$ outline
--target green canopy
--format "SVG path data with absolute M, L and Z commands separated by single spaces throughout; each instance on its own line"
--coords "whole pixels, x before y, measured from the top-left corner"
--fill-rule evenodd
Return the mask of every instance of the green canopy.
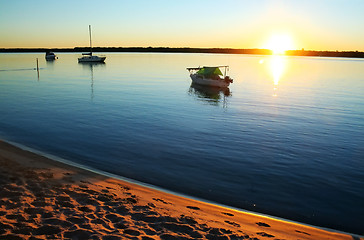
M 223 75 L 221 71 L 218 67 L 204 67 L 200 69 L 197 73 L 198 74 L 200 74 L 206 76 Z

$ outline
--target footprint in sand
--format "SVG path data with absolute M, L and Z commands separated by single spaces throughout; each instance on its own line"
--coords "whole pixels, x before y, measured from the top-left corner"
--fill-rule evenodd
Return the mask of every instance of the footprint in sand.
M 264 227 L 271 227 L 271 226 L 267 224 L 262 222 L 255 223 L 259 226 Z
M 123 199 L 123 202 L 129 204 L 136 204 L 138 201 L 136 198 L 130 197 L 128 198 Z
M 311 234 L 301 231 L 297 230 L 295 230 L 296 232 L 307 235 L 311 235 Z
M 132 229 L 126 229 L 124 230 L 124 234 L 125 234 L 133 236 L 139 236 L 141 234 L 138 230 Z
M 181 215 L 179 219 L 178 218 L 179 222 L 187 224 L 191 225 L 189 226 L 196 225 L 198 222 L 193 218 L 188 216 L 182 215 Z
M 77 208 L 79 209 L 79 210 L 83 212 L 87 212 L 88 213 L 93 212 L 93 210 L 87 206 L 82 206 Z
M 229 216 L 234 216 L 234 214 L 222 212 L 222 214 Z
M 273 235 L 271 235 L 264 232 L 258 232 L 257 234 L 261 236 L 271 238 L 276 237 Z
M 122 185 L 118 184 L 119 185 L 121 190 L 130 191 L 130 188 Z
M 191 206 L 187 206 L 185 207 L 191 209 L 196 210 L 200 210 L 200 208 L 199 207 Z
M 240 225 L 234 222 L 229 221 L 225 220 L 225 222 L 231 225 L 236 227 L 240 227 Z
M 163 199 L 154 198 L 152 199 L 158 202 L 161 202 L 165 204 L 172 204 L 163 200 Z
M 156 207 L 155 204 L 151 203 L 146 204 L 151 208 L 155 208 Z

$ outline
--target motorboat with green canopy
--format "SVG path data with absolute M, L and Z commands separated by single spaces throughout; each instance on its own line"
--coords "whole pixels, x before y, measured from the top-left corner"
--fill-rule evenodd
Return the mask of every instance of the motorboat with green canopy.
M 191 78 L 193 83 L 201 85 L 212 86 L 216 87 L 225 88 L 229 86 L 233 81 L 227 74 L 226 72 L 229 70 L 229 66 L 220 66 L 212 67 L 202 66 L 204 67 L 192 68 L 188 68 L 186 69 L 190 72 L 190 76 Z M 220 68 L 224 68 L 224 75 L 222 72 Z

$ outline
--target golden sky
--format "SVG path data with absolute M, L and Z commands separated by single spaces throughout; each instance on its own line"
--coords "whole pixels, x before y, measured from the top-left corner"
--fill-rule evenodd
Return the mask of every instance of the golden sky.
M 88 25 L 92 25 L 94 46 L 117 47 L 171 47 L 266 48 L 272 44 L 273 39 L 287 39 L 277 42 L 286 42 L 286 49 L 325 50 L 354 50 L 364 51 L 364 1 L 358 0 L 322 0 L 318 1 L 310 0 L 303 1 L 263 0 L 250 1 L 246 0 L 176 1 L 158 0 L 154 1 L 140 0 L 133 1 L 115 0 L 95 1 L 91 0 L 71 1 L 12 0 L 0 2 L 0 48 L 6 48 L 29 47 L 64 48 L 80 46 L 88 46 Z

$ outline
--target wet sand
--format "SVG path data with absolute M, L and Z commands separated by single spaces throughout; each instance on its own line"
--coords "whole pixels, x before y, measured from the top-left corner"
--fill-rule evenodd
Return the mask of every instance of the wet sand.
M 143 186 L 119 180 L 67 165 L 18 148 L 0 140 L 0 239 L 144 239 L 319 239 L 364 239 L 357 236 L 331 231 L 234 210 L 174 195 Z

